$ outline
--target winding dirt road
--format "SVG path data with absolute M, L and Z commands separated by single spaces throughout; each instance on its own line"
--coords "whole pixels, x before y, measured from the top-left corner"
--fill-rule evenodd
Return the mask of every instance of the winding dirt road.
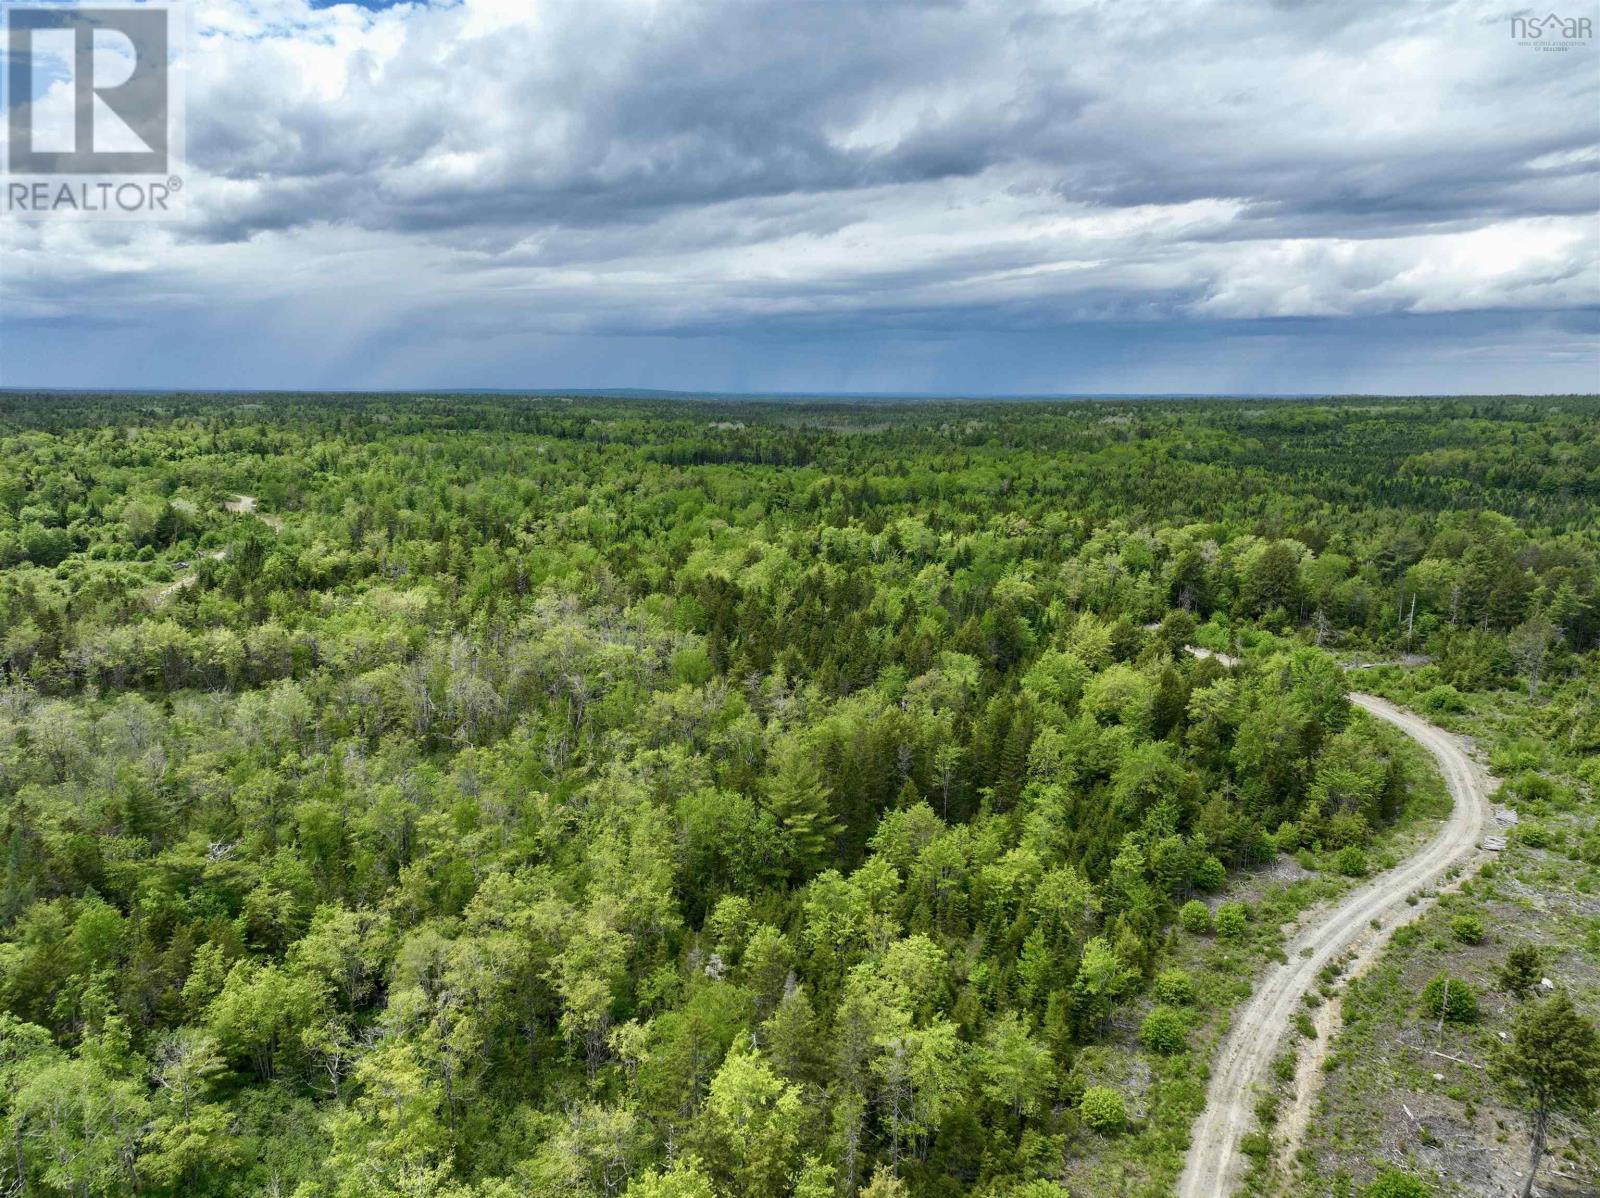
M 153 598 L 158 603 L 163 602 L 181 590 L 194 585 L 198 580 L 198 575 L 191 569 L 173 581 L 155 592 Z M 228 549 L 222 548 L 209 552 L 206 556 L 213 560 L 221 561 L 226 559 Z
M 256 497 L 240 493 L 224 503 L 224 508 L 231 513 L 254 516 L 279 533 L 283 528 L 283 520 L 279 517 L 258 512 Z M 198 576 L 192 568 L 152 594 L 153 603 L 160 604 L 169 599 L 179 591 L 197 584 Z M 213 560 L 220 561 L 227 559 L 228 549 L 224 547 L 209 552 L 206 556 Z
M 1239 1013 L 1213 1064 L 1205 1108 L 1192 1129 L 1191 1145 L 1178 1189 L 1179 1198 L 1229 1198 L 1237 1184 L 1242 1166 L 1239 1140 L 1254 1124 L 1254 1103 L 1258 1083 L 1266 1083 L 1273 1058 L 1305 992 L 1314 986 L 1324 965 L 1354 949 L 1347 973 L 1353 977 L 1376 958 L 1393 930 L 1421 914 L 1429 904 L 1406 905 L 1406 896 L 1438 882 L 1448 870 L 1475 855 L 1489 816 L 1489 796 L 1496 785 L 1467 752 L 1462 740 L 1405 710 L 1369 694 L 1351 694 L 1351 700 L 1375 716 L 1389 722 L 1430 751 L 1438 763 L 1454 802 L 1451 815 L 1441 830 L 1420 852 L 1347 895 L 1286 945 L 1287 964 L 1275 966 Z

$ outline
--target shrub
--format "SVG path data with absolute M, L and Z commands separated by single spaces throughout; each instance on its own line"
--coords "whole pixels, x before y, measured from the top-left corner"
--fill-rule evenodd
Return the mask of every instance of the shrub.
M 1472 915 L 1463 914 L 1455 917 L 1451 923 L 1452 934 L 1458 942 L 1468 944 L 1481 944 L 1487 936 L 1481 919 Z
M 1106 1086 L 1093 1086 L 1085 1089 L 1080 1106 L 1083 1120 L 1091 1129 L 1103 1135 L 1113 1135 L 1122 1131 L 1126 1124 L 1126 1113 L 1122 1096 L 1116 1091 Z
M 1006 1198 L 1062 1198 L 1064 1191 L 1055 1181 L 1046 1179 L 1037 1179 L 1018 1183 L 1005 1191 Z
M 1210 931 L 1212 927 L 1211 914 L 1206 904 L 1198 900 L 1191 900 L 1183 905 L 1179 913 L 1179 921 L 1184 930 L 1192 934 L 1199 935 Z
M 1248 911 L 1244 903 L 1237 902 L 1227 902 L 1220 905 L 1216 913 L 1215 926 L 1219 935 L 1226 938 L 1235 939 L 1242 937 L 1245 933 L 1248 920 Z
M 1502 989 L 1518 998 L 1526 994 L 1540 980 L 1542 965 L 1539 949 L 1530 944 L 1520 944 L 1510 950 L 1498 971 L 1498 982 Z
M 1421 996 L 1424 1007 L 1430 1015 L 1437 1018 L 1442 1015 L 1447 1022 L 1458 1023 L 1470 1023 L 1477 1019 L 1477 998 L 1474 990 L 1466 981 L 1440 973 L 1428 982 L 1424 988 Z
M 1186 1025 L 1182 1012 L 1170 1006 L 1158 1005 L 1147 1015 L 1140 1028 L 1139 1041 L 1149 1051 L 1168 1056 L 1181 1052 L 1187 1047 Z
M 1556 791 L 1556 785 L 1552 779 L 1536 772 L 1529 771 L 1521 774 L 1511 781 L 1506 788 L 1509 793 L 1508 797 L 1519 803 L 1530 804 L 1547 802 L 1554 798 Z
M 1272 1143 L 1270 1138 L 1266 1133 L 1259 1131 L 1253 1131 L 1240 1138 L 1240 1152 L 1255 1161 L 1265 1161 L 1272 1155 Z
M 1194 988 L 1191 976 L 1188 972 L 1180 968 L 1173 968 L 1161 972 L 1156 979 L 1154 989 L 1155 995 L 1160 1002 L 1178 1006 L 1187 1005 L 1194 1001 Z
M 1464 698 L 1454 685 L 1442 684 L 1431 688 L 1418 697 L 1418 704 L 1429 714 L 1459 713 L 1468 709 Z
M 1306 1011 L 1299 1011 L 1294 1014 L 1294 1024 L 1299 1035 L 1304 1038 L 1313 1040 L 1317 1038 L 1317 1031 L 1314 1020 Z
M 1350 846 L 1360 847 L 1365 844 L 1370 837 L 1370 829 L 1364 817 L 1359 812 L 1341 811 L 1336 813 L 1327 820 L 1322 838 L 1323 843 L 1329 848 L 1340 849 Z
M 1362 1192 L 1362 1198 L 1431 1198 L 1433 1192 L 1425 1183 L 1411 1175 L 1396 1170 L 1386 1169 Z
M 1544 742 L 1537 738 L 1524 736 L 1520 737 L 1506 737 L 1491 750 L 1490 757 L 1491 770 L 1503 776 L 1524 771 L 1534 771 L 1544 767 L 1549 753 Z
M 1222 862 L 1215 855 L 1207 855 L 1194 870 L 1194 884 L 1204 892 L 1215 892 L 1222 887 L 1226 879 L 1226 870 Z
M 1553 838 L 1549 830 L 1538 824 L 1525 822 L 1519 826 L 1515 834 L 1518 841 L 1531 848 L 1542 849 L 1550 848 Z
M 1358 845 L 1347 845 L 1334 856 L 1334 866 L 1338 873 L 1344 876 L 1355 878 L 1364 877 L 1370 870 L 1365 852 Z

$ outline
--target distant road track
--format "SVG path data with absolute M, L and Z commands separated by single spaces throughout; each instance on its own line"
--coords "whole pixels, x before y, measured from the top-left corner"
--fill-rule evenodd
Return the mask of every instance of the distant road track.
M 1496 785 L 1468 753 L 1461 739 L 1378 697 L 1353 692 L 1349 699 L 1375 716 L 1390 723 L 1427 749 L 1438 763 L 1454 802 L 1450 818 L 1436 836 L 1418 853 L 1349 894 L 1286 945 L 1287 963 L 1274 967 L 1240 1012 L 1213 1063 L 1205 1108 L 1193 1127 L 1191 1144 L 1178 1188 L 1179 1198 L 1229 1198 L 1238 1183 L 1242 1165 L 1239 1140 L 1253 1126 L 1256 1087 L 1268 1078 L 1270 1066 L 1303 995 L 1315 985 L 1322 967 L 1352 948 L 1351 974 L 1375 960 L 1393 930 L 1421 914 L 1429 904 L 1406 905 L 1405 897 L 1436 883 L 1449 869 L 1475 856 L 1489 816 L 1489 796 Z
M 256 497 L 240 493 L 223 505 L 226 510 L 235 514 L 252 515 L 280 533 L 283 527 L 283 520 L 279 517 L 262 513 L 257 510 Z M 194 585 L 198 580 L 198 574 L 191 568 L 168 584 L 155 591 L 152 598 L 156 604 L 165 602 L 179 591 Z M 228 548 L 221 548 L 207 553 L 208 558 L 219 561 L 227 560 Z

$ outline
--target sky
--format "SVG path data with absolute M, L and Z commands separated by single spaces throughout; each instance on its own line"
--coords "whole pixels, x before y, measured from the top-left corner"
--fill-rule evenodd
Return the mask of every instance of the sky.
M 1600 38 L 1556 52 L 1518 42 L 1511 18 L 1530 9 L 1486 0 L 559 0 L 461 0 L 369 6 L 288 0 L 192 0 L 179 69 L 185 106 L 184 217 L 166 222 L 0 219 L 0 386 L 366 389 L 615 387 L 758 392 L 1097 393 L 1452 393 L 1600 391 Z M 1600 23 L 1600 3 L 1562 0 L 1559 13 Z

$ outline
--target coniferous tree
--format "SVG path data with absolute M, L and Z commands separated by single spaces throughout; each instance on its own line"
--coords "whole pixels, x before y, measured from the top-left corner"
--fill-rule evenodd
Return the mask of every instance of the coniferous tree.
M 801 876 L 808 876 L 830 857 L 834 842 L 842 829 L 830 806 L 831 790 L 811 750 L 792 738 L 776 748 L 764 789 L 766 807 L 774 815 L 782 832 L 792 870 Z
M 1562 990 L 1551 996 L 1525 1006 L 1518 1016 L 1509 1048 L 1496 1061 L 1498 1074 L 1527 1112 L 1530 1122 L 1529 1169 L 1521 1190 L 1521 1198 L 1531 1198 L 1553 1115 L 1569 1111 L 1581 1120 L 1592 1121 L 1600 1100 L 1600 1038 L 1592 1020 L 1576 1010 L 1569 996 Z

